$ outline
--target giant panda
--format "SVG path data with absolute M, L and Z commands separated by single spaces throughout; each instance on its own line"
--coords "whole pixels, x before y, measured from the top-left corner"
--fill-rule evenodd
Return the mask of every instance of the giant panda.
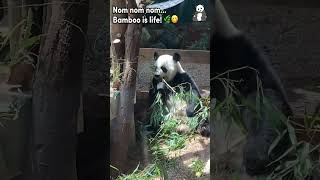
M 172 55 L 165 54 L 159 55 L 156 51 L 154 54 L 154 69 L 151 87 L 150 86 L 149 93 L 149 107 L 151 107 L 156 98 L 157 94 L 160 93 L 162 102 L 166 106 L 170 106 L 170 96 L 174 94 L 170 87 L 175 87 L 179 86 L 179 85 L 183 87 L 183 92 L 190 93 L 198 98 L 192 98 L 187 102 L 187 106 L 185 110 L 186 116 L 190 117 L 194 117 L 199 112 L 201 104 L 196 101 L 201 97 L 199 89 L 197 85 L 193 79 L 182 67 L 180 63 L 181 59 L 180 54 L 176 53 Z M 209 136 L 210 132 L 209 124 L 208 123 L 208 119 L 203 119 L 205 120 L 201 120 L 197 128 L 197 130 L 201 135 L 205 136 Z M 180 92 L 180 88 L 175 88 L 176 92 Z M 167 84 L 170 86 L 168 88 Z
M 211 98 L 216 99 L 218 103 L 224 101 L 228 93 L 222 83 L 214 78 L 218 76 L 234 80 L 237 92 L 232 94 L 239 103 L 241 98 L 252 102 L 256 100 L 259 93 L 257 83 L 257 76 L 259 77 L 262 87 L 262 92 L 265 98 L 269 99 L 272 105 L 288 118 L 293 114 L 286 95 L 282 82 L 273 68 L 267 57 L 249 37 L 234 26 L 229 17 L 220 0 L 215 0 L 214 19 L 213 27 L 214 32 L 211 38 L 211 55 L 212 59 L 210 71 L 211 81 Z M 278 135 L 272 124 L 272 117 L 263 111 L 264 101 L 260 101 L 262 109 L 260 118 L 258 116 L 258 124 L 256 117 L 248 109 L 244 108 L 241 110 L 243 119 L 248 129 L 248 133 L 243 152 L 243 161 L 247 174 L 252 175 L 259 175 L 274 170 L 268 164 L 277 158 L 280 154 L 284 152 L 289 145 L 288 137 L 284 138 L 282 146 L 269 154 L 268 151 L 272 143 Z M 224 74 L 227 70 L 231 73 Z M 230 70 L 240 69 L 237 71 L 230 71 Z

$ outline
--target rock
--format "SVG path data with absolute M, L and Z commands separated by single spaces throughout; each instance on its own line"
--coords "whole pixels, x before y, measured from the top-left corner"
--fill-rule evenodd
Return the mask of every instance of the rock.
M 189 129 L 188 125 L 184 124 L 182 124 L 178 126 L 177 129 L 176 129 L 179 134 L 183 134 L 187 133 L 190 129 Z
M 209 176 L 210 172 L 210 159 L 207 160 L 209 161 L 207 161 L 205 166 L 203 170 L 204 175 L 205 174 L 208 174 Z

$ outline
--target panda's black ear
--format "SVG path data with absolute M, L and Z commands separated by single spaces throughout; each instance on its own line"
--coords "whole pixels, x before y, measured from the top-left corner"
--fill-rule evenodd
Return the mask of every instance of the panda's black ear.
M 181 60 L 181 57 L 179 53 L 174 53 L 173 57 L 173 61 L 174 60 L 177 62 Z
M 154 60 L 157 60 L 159 56 L 158 52 L 154 52 Z

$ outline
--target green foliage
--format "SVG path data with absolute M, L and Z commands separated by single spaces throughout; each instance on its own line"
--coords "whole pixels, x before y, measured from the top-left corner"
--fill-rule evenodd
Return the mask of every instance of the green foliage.
M 185 144 L 187 137 L 188 136 L 182 135 L 176 132 L 172 132 L 168 138 L 165 142 L 169 149 L 170 150 L 174 150 L 183 149 L 185 146 Z
M 139 170 L 139 164 L 136 168 L 131 174 L 127 175 L 121 175 L 119 178 L 118 176 L 118 180 L 151 180 L 157 177 L 161 176 L 161 171 L 158 166 L 154 165 L 156 164 L 152 164 L 141 170 Z
M 315 168 L 319 166 L 319 161 L 311 158 L 311 154 L 320 147 L 320 143 L 315 145 L 310 142 L 301 140 L 297 137 L 296 128 L 293 127 L 294 120 L 289 119 L 280 111 L 274 106 L 268 98 L 263 95 L 263 88 L 260 81 L 257 76 L 258 91 L 256 96 L 256 100 L 248 100 L 238 96 L 238 101 L 236 101 L 233 95 L 235 94 L 239 94 L 235 85 L 239 82 L 224 77 L 221 75 L 228 75 L 233 72 L 241 70 L 249 67 L 244 67 L 239 69 L 231 70 L 212 79 L 213 80 L 218 80 L 224 85 L 227 96 L 223 102 L 218 102 L 211 112 L 213 116 L 214 116 L 220 113 L 227 117 L 222 120 L 230 126 L 231 124 L 235 124 L 245 133 L 247 133 L 247 128 L 241 116 L 240 108 L 246 108 L 252 113 L 254 118 L 258 120 L 264 115 L 268 117 L 272 122 L 273 127 L 278 134 L 272 143 L 268 151 L 269 155 L 276 147 L 281 147 L 281 140 L 285 137 L 289 137 L 291 145 L 287 150 L 267 166 L 277 165 L 274 171 L 268 175 L 263 177 L 258 177 L 259 180 L 301 180 L 310 179 Z M 319 117 L 316 112 L 313 116 L 305 115 L 304 124 L 299 126 L 308 134 L 314 134 L 318 131 L 317 127 L 319 124 Z M 234 174 L 231 179 L 239 179 Z
M 312 159 L 311 156 L 314 151 L 319 149 L 320 144 L 313 144 L 309 142 L 303 140 L 299 140 L 297 136 L 296 129 L 291 125 L 289 121 L 287 121 L 287 126 L 279 136 L 273 143 L 273 147 L 279 143 L 278 139 L 282 137 L 284 134 L 288 134 L 292 145 L 278 158 L 268 165 L 277 164 L 279 165 L 276 168 L 271 174 L 263 179 L 270 180 L 274 180 L 283 179 L 287 180 L 291 179 L 302 180 L 308 179 L 312 176 L 313 170 L 319 166 L 319 161 L 316 159 Z
M 39 43 L 41 35 L 33 36 L 32 37 L 31 29 L 33 22 L 32 23 L 33 15 L 31 9 L 29 9 L 27 17 L 18 23 L 9 33 L 5 35 L 4 39 L 2 40 L 0 50 L 1 56 L 4 56 L 3 62 L 7 63 L 12 66 L 13 65 L 22 61 L 26 61 L 30 63 L 34 63 L 34 60 L 32 56 L 38 56 L 30 52 L 30 51 L 33 47 Z M 21 36 L 18 42 L 14 45 L 15 49 L 10 49 L 10 51 L 6 51 L 7 46 L 9 42 L 10 38 L 12 38 L 15 32 L 19 30 L 22 27 Z
M 175 25 L 171 23 L 163 23 L 162 26 L 163 24 L 163 29 L 169 33 L 172 33 L 176 36 L 181 40 L 183 40 L 183 35 L 180 33 L 179 32 L 176 25 Z M 171 17 L 170 15 L 165 17 L 168 18 L 168 21 L 171 22 Z
M 236 86 L 236 85 L 242 81 L 233 80 L 224 76 L 230 77 L 230 74 L 238 71 L 247 70 L 251 70 L 258 74 L 256 70 L 252 68 L 248 67 L 242 67 L 237 69 L 229 70 L 211 79 L 213 81 L 219 81 L 224 87 L 226 96 L 223 102 L 217 102 L 216 107 L 212 108 L 212 112 L 213 116 L 217 116 L 217 114 L 222 113 L 225 117 L 223 119 L 224 123 L 227 123 L 227 126 L 231 126 L 231 124 L 236 124 L 245 135 L 247 132 L 247 128 L 244 121 L 242 116 L 241 109 L 246 109 L 251 112 L 255 119 L 261 119 L 262 114 L 260 109 L 266 110 L 261 105 L 261 101 L 267 102 L 263 95 L 263 92 L 260 79 L 256 75 L 257 87 L 256 99 L 247 100 L 241 96 L 239 91 Z M 237 99 L 233 96 L 236 95 Z
M 191 166 L 192 171 L 196 174 L 197 178 L 198 177 L 202 176 L 202 173 L 204 169 L 205 165 L 205 163 L 203 161 L 199 160 L 193 160 Z
M 209 50 L 210 45 L 209 42 L 210 42 L 209 35 L 208 33 L 202 33 L 201 36 L 201 38 L 193 43 L 191 46 L 187 47 L 187 49 L 194 50 Z
M 165 121 L 170 118 L 169 115 L 166 115 L 168 111 L 167 107 L 165 107 L 161 99 L 161 94 L 157 94 L 154 102 L 151 106 L 152 109 L 156 109 L 153 111 L 149 113 L 151 113 L 150 118 L 150 124 L 147 126 L 150 126 L 154 128 L 158 129 L 163 121 Z
M 163 130 L 162 128 L 162 133 L 165 135 L 170 135 L 171 132 L 174 132 L 177 127 L 178 127 L 179 123 L 180 122 L 175 121 L 177 120 L 171 119 L 166 121 L 165 121 L 162 126 Z
M 168 180 L 168 175 L 167 173 L 168 169 L 177 167 L 177 162 L 175 158 L 169 158 L 169 153 L 176 150 L 183 149 L 185 146 L 187 140 L 193 137 L 195 128 L 199 122 L 198 118 L 206 116 L 207 119 L 209 112 L 209 107 L 204 107 L 200 113 L 195 117 L 191 118 L 185 117 L 186 118 L 181 118 L 176 115 L 168 110 L 168 108 L 164 107 L 163 103 L 161 100 L 161 95 L 157 94 L 156 98 L 152 106 L 153 110 L 150 115 L 150 124 L 146 126 L 142 129 L 144 130 L 150 127 L 155 127 L 159 129 L 154 136 L 148 136 L 149 140 L 148 145 L 152 158 L 152 163 L 146 167 L 142 170 L 138 170 L 138 168 L 132 173 L 128 175 L 124 175 L 119 178 L 120 179 L 134 180 L 139 179 L 153 179 L 156 177 L 161 177 Z M 192 93 L 187 93 L 182 91 L 182 87 L 180 84 L 178 87 L 169 87 L 173 89 L 177 88 L 181 91 L 174 93 L 172 100 L 173 102 L 180 101 L 190 100 L 194 98 L 193 100 L 201 102 L 197 97 L 193 96 Z M 177 131 L 177 127 L 182 124 L 187 124 L 190 128 L 189 132 L 180 135 Z M 205 167 L 200 162 L 196 161 L 192 169 L 199 171 Z
M 159 93 L 153 105 L 154 110 L 151 115 L 151 121 L 152 123 L 160 126 L 159 130 L 155 137 L 151 138 L 151 142 L 150 146 L 154 156 L 157 160 L 160 156 L 162 160 L 168 163 L 167 157 L 169 152 L 176 150 L 181 149 L 185 147 L 186 140 L 192 137 L 195 129 L 199 123 L 199 117 L 203 117 L 208 118 L 209 114 L 209 107 L 203 107 L 196 117 L 188 118 L 180 118 L 171 113 L 165 114 L 169 112 L 168 109 L 164 108 L 163 103 L 161 100 L 161 96 Z M 191 93 L 187 93 L 183 91 L 182 85 L 175 87 L 171 89 L 180 89 L 180 91 L 176 92 L 172 98 L 172 102 L 187 101 L 193 100 L 201 103 L 201 101 Z M 189 132 L 185 134 L 179 134 L 177 131 L 177 127 L 182 124 L 187 124 L 189 127 Z
M 113 83 L 119 81 L 121 81 L 121 77 L 122 73 L 120 71 L 120 65 L 116 65 L 112 72 L 110 73 L 111 77 L 111 82 Z

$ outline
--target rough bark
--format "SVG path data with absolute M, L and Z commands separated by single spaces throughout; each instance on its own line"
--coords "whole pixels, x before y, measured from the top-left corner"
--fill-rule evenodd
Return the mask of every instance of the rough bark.
M 127 159 L 128 151 L 129 147 L 135 145 L 135 134 L 134 111 L 134 102 L 136 87 L 136 75 L 138 65 L 139 47 L 141 28 L 141 24 L 129 24 L 126 31 L 125 38 L 125 61 L 124 74 L 122 78 L 123 82 L 121 87 L 119 116 L 117 122 L 115 126 L 118 138 L 118 142 L 117 144 L 118 148 L 111 147 L 119 151 L 114 154 L 117 156 L 113 157 L 117 160 L 114 165 L 122 170 L 126 170 L 123 164 L 127 164 Z M 128 0 L 128 8 L 133 8 L 137 7 L 135 0 Z M 129 16 L 138 16 L 138 14 L 129 14 Z
M 135 137 L 134 114 L 134 102 L 136 90 L 136 78 L 137 74 L 138 62 L 140 43 L 140 36 L 142 25 L 140 24 L 129 24 L 126 31 L 125 38 L 125 60 L 126 58 L 123 80 L 123 86 L 121 90 L 120 111 L 119 115 L 121 120 L 123 115 L 123 121 L 127 124 L 129 124 L 128 134 L 129 140 L 129 144 L 135 143 Z M 132 0 L 128 0 L 128 8 L 137 8 L 136 1 Z M 139 16 L 138 14 L 130 14 L 128 15 L 134 18 Z
M 62 4 L 60 0 L 55 0 L 51 11 L 52 13 L 46 39 L 42 42 L 40 50 L 40 55 L 35 78 L 33 96 L 33 152 L 33 165 L 35 173 L 34 179 L 40 180 L 44 179 L 57 180 L 73 180 L 77 179 L 76 166 L 76 138 L 77 126 L 75 117 L 79 107 L 79 101 L 81 86 L 81 80 L 82 62 L 85 45 L 84 36 L 83 32 L 86 32 L 88 17 L 88 1 L 79 0 L 75 1 L 69 0 Z M 80 3 L 69 3 L 67 2 L 82 2 Z

